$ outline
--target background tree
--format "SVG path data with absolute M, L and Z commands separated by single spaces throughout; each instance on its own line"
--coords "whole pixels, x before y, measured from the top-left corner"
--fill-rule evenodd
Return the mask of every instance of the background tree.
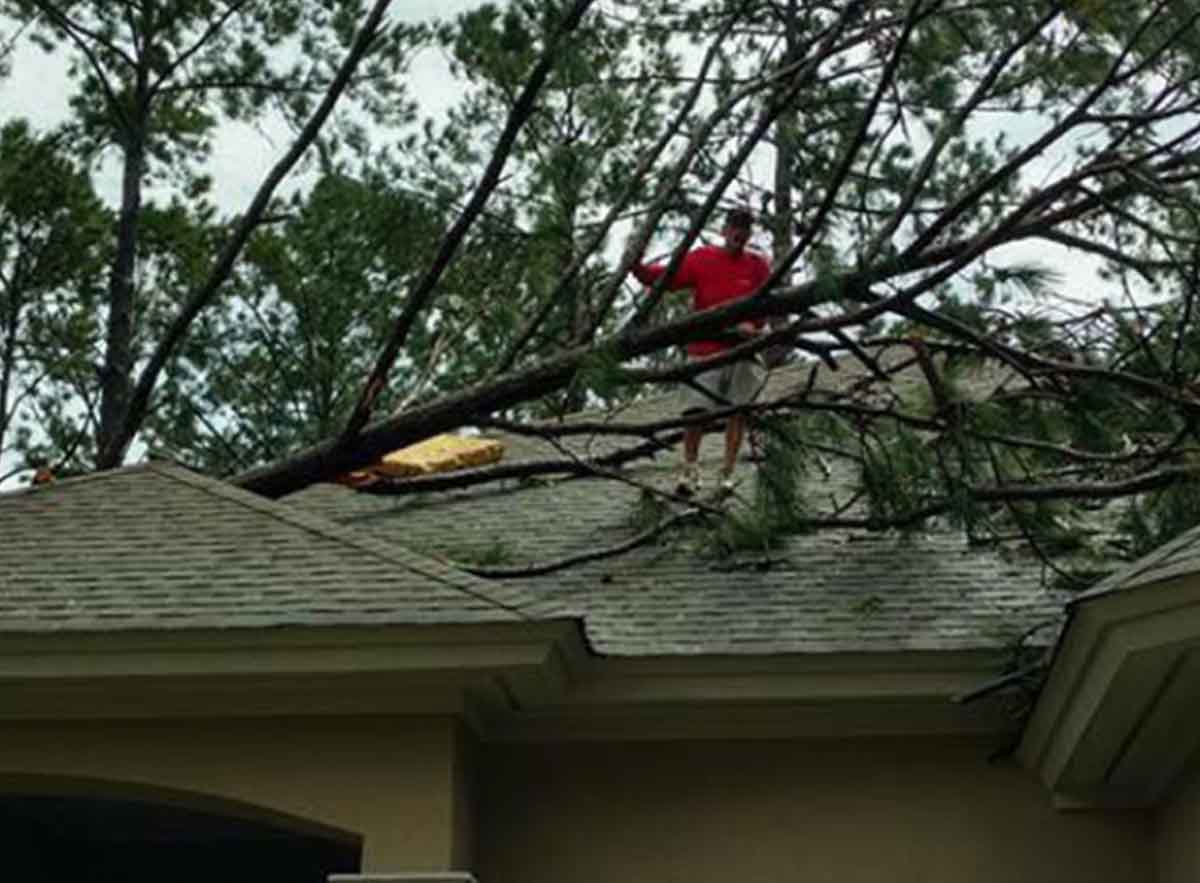
M 222 121 L 257 119 L 273 107 L 301 120 L 330 85 L 339 60 L 348 51 L 367 10 L 362 0 L 261 2 L 257 0 L 187 0 L 175 3 L 54 2 L 50 0 L 5 0 L 0 11 L 33 29 L 31 34 L 48 50 L 62 49 L 71 60 L 68 70 L 78 87 L 71 100 L 74 121 L 71 132 L 75 149 L 92 157 L 114 148 L 121 171 L 121 191 L 105 300 L 105 345 L 100 375 L 98 419 L 95 429 L 95 464 L 102 468 L 120 464 L 130 441 L 128 427 L 139 359 L 144 357 L 135 344 L 142 307 L 137 300 L 139 242 L 143 232 L 147 188 L 176 193 L 190 204 L 203 203 L 211 184 L 199 166 L 210 150 L 215 127 Z M 372 28 L 370 62 L 356 75 L 355 88 L 365 107 L 380 120 L 402 117 L 408 112 L 395 79 L 401 71 L 414 33 L 397 26 L 385 35 Z
M 1116 18 L 1093 19 L 1082 9 L 997 2 L 959 6 L 930 3 L 714 4 L 661 21 L 711 37 L 717 72 L 702 82 L 706 96 L 686 117 L 687 144 L 658 158 L 642 236 L 658 225 L 682 186 L 695 209 L 676 252 L 685 249 L 719 205 L 752 187 L 768 136 L 798 108 L 804 133 L 791 160 L 793 245 L 777 254 L 777 280 L 803 259 L 811 279 L 714 314 L 599 338 L 555 354 L 529 351 L 508 376 L 429 402 L 241 479 L 246 486 L 274 495 L 436 431 L 490 420 L 492 414 L 570 387 L 603 356 L 614 381 L 634 384 L 688 373 L 646 371 L 644 357 L 745 316 L 792 316 L 785 326 L 747 351 L 787 340 L 858 376 L 854 383 L 800 384 L 761 409 L 788 437 L 794 463 L 817 451 L 838 451 L 839 467 L 859 476 L 851 497 L 820 503 L 796 493 L 774 528 L 850 527 L 909 528 L 947 517 L 981 540 L 1029 540 L 1052 561 L 1086 541 L 1066 501 L 1125 499 L 1145 507 L 1152 492 L 1192 475 L 1193 378 L 1181 358 L 1191 321 L 1196 166 L 1195 11 L 1167 3 Z M 1047 241 L 1107 263 L 1113 299 L 1132 298 L 1101 320 L 1057 297 L 1055 274 L 1003 249 Z M 1126 340 L 1159 357 L 1133 370 Z M 623 427 L 636 438 L 679 429 L 674 426 Z M 553 436 L 577 430 L 541 423 L 529 430 Z M 1165 302 L 1151 311 L 1134 304 L 1155 295 Z M 1092 529 L 1104 545 L 1121 537 Z
M 297 222 L 261 238 L 259 258 L 242 266 L 244 310 L 263 285 L 261 312 L 277 311 L 294 353 L 307 332 L 292 323 L 309 279 L 335 287 L 343 275 L 360 294 L 394 271 L 390 329 L 359 320 L 380 349 L 347 417 L 322 416 L 306 403 L 287 432 L 301 444 L 300 423 L 341 424 L 321 442 L 240 476 L 241 485 L 272 497 L 370 463 L 381 454 L 439 431 L 489 423 L 553 438 L 576 438 L 580 425 L 528 418 L 585 402 L 634 396 L 650 382 L 685 379 L 694 368 L 664 368 L 663 352 L 747 317 L 774 318 L 779 327 L 730 357 L 786 344 L 817 360 L 756 412 L 772 453 L 746 509 L 733 514 L 758 532 L 820 528 L 914 529 L 940 518 L 982 542 L 1025 542 L 1068 580 L 1087 579 L 1088 555 L 1129 554 L 1191 519 L 1195 467 L 1196 369 L 1188 358 L 1196 320 L 1197 10 L 1171 1 L 1115 13 L 1092 4 L 857 0 L 844 4 L 750 0 L 644 5 L 578 0 L 487 7 L 440 34 L 455 52 L 469 92 L 452 125 L 422 138 L 350 128 L 328 143 L 379 160 L 365 136 L 394 139 L 391 200 L 400 208 L 411 198 L 443 233 L 425 240 L 419 219 L 405 220 L 428 251 L 375 267 L 343 252 L 364 241 L 348 206 L 371 205 L 367 196 L 296 202 Z M 633 254 L 663 232 L 675 263 L 725 205 L 756 198 L 776 228 L 774 277 L 763 295 L 710 314 L 644 321 L 651 303 L 623 287 Z M 322 211 L 346 223 L 346 245 L 322 249 L 330 274 L 295 247 Z M 137 427 L 194 425 L 171 414 L 189 382 L 161 385 L 157 411 L 129 407 L 121 439 Z M 211 372 L 213 346 L 241 322 L 209 310 L 194 338 L 197 383 Z M 680 428 L 679 420 L 644 427 L 610 422 L 586 430 L 630 436 L 630 450 L 650 450 Z M 1105 270 L 1083 300 L 1061 295 L 1069 275 L 1044 266 L 1053 254 L 1067 271 L 1083 256 Z M 808 493 L 798 470 L 816 462 L 851 479 L 844 494 Z M 632 219 L 632 247 L 615 266 L 602 249 Z M 239 339 L 233 358 L 249 358 L 265 337 Z M 239 417 L 230 409 L 214 428 L 233 434 Z M 411 397 L 413 377 L 429 377 L 428 395 Z M 577 456 L 541 466 L 577 473 Z M 175 241 L 213 250 L 178 226 Z M 173 278 L 185 263 L 150 264 Z M 1080 518 L 1081 503 L 1102 510 L 1103 518 Z M 379 179 L 360 169 L 352 174 L 384 192 Z M 454 481 L 486 481 L 501 473 L 486 471 Z
M 495 369 L 515 359 L 514 349 L 548 354 L 591 339 L 600 330 L 613 330 L 618 314 L 602 292 L 611 273 L 598 249 L 606 243 L 606 218 L 616 210 L 627 216 L 645 201 L 649 183 L 633 173 L 661 133 L 666 98 L 679 70 L 676 52 L 647 29 L 656 4 L 608 3 L 601 13 L 587 17 L 558 48 L 534 108 L 507 153 L 504 178 L 495 189 L 462 257 L 478 268 L 471 334 L 461 334 L 453 359 Z M 559 23 L 562 4 L 549 0 L 523 0 L 505 5 L 486 3 L 438 29 L 439 41 L 451 58 L 451 71 L 462 85 L 463 96 L 440 123 L 427 124 L 421 148 L 401 157 L 395 173 L 413 189 L 447 207 L 464 204 L 488 154 L 480 147 L 494 142 L 519 100 L 521 87 Z M 577 383 L 547 407 L 571 411 L 585 403 L 588 392 Z M 480 266 L 481 248 L 500 260 L 491 268 Z M 472 291 L 457 291 L 456 296 L 472 300 Z
M 109 215 L 92 189 L 89 178 L 64 149 L 70 141 L 61 133 L 38 135 L 23 121 L 12 121 L 0 128 L 0 456 L 15 455 L 22 460 L 45 461 L 53 454 L 68 458 L 79 443 L 83 414 L 77 412 L 94 389 L 95 364 L 91 359 L 100 330 L 95 317 L 103 268 L 107 255 Z
M 386 330 L 397 289 L 411 280 L 436 236 L 439 218 L 413 197 L 392 188 L 379 171 L 358 177 L 330 171 L 308 191 L 292 196 L 279 223 L 257 230 L 231 283 L 227 309 L 211 311 L 196 323 L 186 360 L 197 376 L 190 395 L 172 399 L 170 423 L 152 419 L 148 426 L 150 436 L 196 465 L 220 474 L 280 455 L 333 434 L 347 417 L 361 376 L 369 369 L 372 343 Z M 415 362 L 408 375 L 416 385 L 428 360 L 423 350 L 440 346 L 426 334 L 414 339 Z M 396 387 L 404 392 L 384 402 L 394 408 L 402 396 L 417 392 L 401 381 Z

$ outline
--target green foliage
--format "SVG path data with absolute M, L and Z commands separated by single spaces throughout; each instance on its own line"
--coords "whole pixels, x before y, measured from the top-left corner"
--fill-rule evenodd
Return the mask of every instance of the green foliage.
M 74 89 L 68 100 L 72 116 L 65 131 L 76 154 L 93 158 L 114 149 L 120 164 L 119 222 L 110 227 L 112 242 L 107 280 L 98 390 L 78 390 L 83 399 L 99 397 L 94 438 L 101 465 L 117 465 L 124 447 L 113 443 L 123 436 L 140 356 L 152 349 L 165 328 L 164 306 L 178 308 L 184 300 L 176 284 L 199 282 L 198 266 L 211 265 L 216 252 L 210 233 L 184 232 L 178 219 L 187 217 L 185 226 L 213 224 L 206 169 L 218 125 L 232 120 L 252 122 L 275 110 L 299 123 L 325 89 L 366 11 L 366 0 L 290 0 L 225 8 L 208 0 L 131 4 L 119 15 L 108 0 L 63 3 L 40 0 L 0 0 L 0 12 L 18 23 L 38 46 L 65 55 Z M 397 81 L 420 30 L 397 27 L 376 39 L 354 90 L 361 110 L 377 121 L 401 121 L 412 113 Z M 162 245 L 207 238 L 205 251 L 179 262 L 179 252 L 163 260 Z M 327 145 L 355 138 L 361 123 L 351 122 L 340 128 L 335 122 L 324 134 Z M 178 401 L 190 395 L 185 378 L 167 378 L 164 399 Z M 156 229 L 167 238 L 151 244 Z
M 589 354 L 579 367 L 569 393 L 583 400 L 588 394 L 604 399 L 612 398 L 623 383 L 624 377 L 623 360 L 618 350 L 612 346 L 598 348 Z
M 877 615 L 883 609 L 884 599 L 877 595 L 867 595 L 854 601 L 850 606 L 851 612 L 855 615 L 863 619 L 869 619 Z
M 265 114 L 279 98 L 297 118 L 306 115 L 367 10 L 365 0 L 278 0 L 269 4 L 247 4 L 232 16 L 208 0 L 132 5 L 127 14 L 114 15 L 108 0 L 66 3 L 40 0 L 3 0 L 0 12 L 32 27 L 32 37 L 48 51 L 62 48 L 74 53 L 69 70 L 78 87 L 71 99 L 77 122 L 76 136 L 98 149 L 113 143 L 126 150 L 139 141 L 161 168 L 150 173 L 165 180 L 186 171 L 185 164 L 206 157 L 216 125 L 223 120 L 251 120 Z M 400 27 L 378 42 L 363 75 L 363 102 L 383 120 L 403 108 L 394 81 L 378 93 L 376 85 L 403 72 L 411 45 L 423 37 L 417 29 Z
M 862 452 L 861 480 L 871 517 L 887 522 L 900 518 L 906 518 L 924 507 L 939 488 L 936 482 L 937 463 L 928 439 L 902 426 L 898 426 L 887 436 L 865 440 Z M 915 528 L 919 525 L 914 523 L 908 526 Z
M 785 527 L 793 524 L 807 513 L 803 492 L 805 482 L 810 473 L 802 424 L 792 418 L 769 415 L 751 419 L 751 430 L 759 432 L 762 440 L 761 457 L 754 488 L 756 508 L 761 509 L 767 521 Z
M 609 269 L 600 255 L 582 255 L 596 222 L 631 185 L 630 172 L 661 126 L 666 77 L 678 64 L 665 45 L 651 41 L 640 29 L 653 20 L 653 8 L 620 2 L 627 24 L 612 16 L 588 16 L 572 37 L 561 44 L 536 112 L 521 130 L 505 167 L 505 178 L 490 200 L 488 217 L 493 223 L 479 225 L 471 255 L 479 291 L 461 291 L 468 323 L 462 336 L 470 350 L 459 353 L 485 367 L 510 355 L 533 315 L 544 316 L 516 358 L 536 359 L 615 329 L 625 300 L 605 304 L 599 295 L 609 280 Z M 558 25 L 564 6 L 551 0 L 523 0 L 506 4 L 484 4 L 437 29 L 437 38 L 451 60 L 451 70 L 465 89 L 441 126 L 428 121 L 413 150 L 392 155 L 395 177 L 445 207 L 460 205 L 477 179 L 490 144 L 513 107 L 518 90 Z M 602 355 L 586 367 L 566 395 L 523 409 L 535 413 L 555 413 L 630 396 L 630 386 L 614 384 L 607 358 Z M 582 269 L 569 284 L 560 284 L 566 268 L 582 261 Z
M 768 557 L 771 551 L 781 547 L 789 534 L 774 519 L 772 513 L 756 501 L 754 505 L 743 507 L 732 507 L 721 517 L 713 522 L 707 542 L 703 548 L 703 554 L 720 559 L 736 558 L 745 555 Z
M 345 420 L 407 288 L 422 268 L 438 232 L 438 220 L 418 201 L 391 188 L 375 174 L 365 171 L 362 179 L 334 173 L 321 178 L 309 193 L 293 196 L 286 221 L 259 231 L 253 238 L 235 284 L 231 312 L 213 314 L 198 332 L 184 361 L 197 382 L 164 413 L 148 427 L 158 442 L 170 448 L 191 451 L 197 462 L 216 472 L 228 472 L 336 434 Z M 415 335 L 409 361 L 380 400 L 382 408 L 391 409 L 414 392 L 436 344 L 437 328 L 425 326 Z
M 639 493 L 628 516 L 628 524 L 635 533 L 641 533 L 658 526 L 671 512 L 669 504 L 665 502 L 661 496 L 643 488 Z
M 804 529 L 805 517 L 810 514 L 804 492 L 810 471 L 806 446 L 806 426 L 793 418 L 778 416 L 755 417 L 751 423 L 762 439 L 761 458 L 749 500 L 738 499 L 726 508 L 722 516 L 711 522 L 709 542 L 705 544 L 706 553 L 722 558 L 733 557 L 746 553 L 766 555 L 783 544 L 787 538 Z
M 89 179 L 67 152 L 69 141 L 60 134 L 38 135 L 23 121 L 13 121 L 0 128 L 0 456 L 11 452 L 21 458 L 15 463 L 68 460 L 68 468 L 79 466 L 87 450 L 78 443 L 87 413 L 79 407 L 80 393 L 93 383 L 95 352 L 99 335 L 97 278 L 106 259 L 110 216 L 93 192 Z
M 1128 557 L 1135 558 L 1146 554 L 1185 531 L 1200 524 L 1200 480 L 1194 478 L 1190 480 L 1180 480 L 1166 488 L 1128 500 L 1119 527 L 1130 543 Z
M 446 556 L 452 560 L 467 566 L 483 568 L 507 566 L 514 563 L 514 551 L 511 546 L 498 538 L 489 545 L 481 547 L 475 547 L 445 552 Z

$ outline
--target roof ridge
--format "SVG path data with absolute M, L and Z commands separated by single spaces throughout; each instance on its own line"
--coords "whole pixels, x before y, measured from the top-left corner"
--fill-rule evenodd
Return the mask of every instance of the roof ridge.
M 436 561 L 404 547 L 396 547 L 374 538 L 362 536 L 337 523 L 252 494 L 214 478 L 194 472 L 169 460 L 145 464 L 151 471 L 217 497 L 267 515 L 325 538 L 361 549 L 392 564 L 396 564 L 446 586 L 449 590 L 461 593 L 527 621 L 535 620 L 520 607 L 507 603 L 483 590 L 481 580 L 448 564 L 441 566 L 463 578 L 466 583 L 478 583 L 480 588 L 454 582 L 435 572 L 431 572 L 419 566 L 422 561 Z M 396 554 L 402 548 L 404 555 Z M 406 559 L 405 554 L 415 560 Z
M 661 400 L 667 400 L 679 397 L 677 392 L 666 391 L 628 401 L 614 408 L 599 406 L 574 411 L 564 415 L 560 418 L 562 423 L 567 423 L 596 416 L 607 417 L 616 415 L 628 409 L 652 403 Z M 789 373 L 794 371 L 800 373 L 800 368 L 808 368 L 816 364 L 816 360 L 809 362 L 794 362 L 768 369 L 769 373 Z
M 1124 589 L 1134 587 L 1144 575 L 1170 562 L 1187 548 L 1200 542 L 1200 527 L 1192 527 L 1137 559 L 1118 568 L 1094 587 L 1073 597 L 1070 604 L 1074 605 L 1080 602 L 1118 592 Z
M 155 464 L 151 461 L 116 467 L 112 469 L 93 471 L 61 478 L 56 478 L 52 481 L 43 484 L 17 488 L 5 491 L 0 491 L 0 502 L 10 499 L 53 491 L 72 486 L 107 479 L 116 474 L 126 474 L 147 471 Z

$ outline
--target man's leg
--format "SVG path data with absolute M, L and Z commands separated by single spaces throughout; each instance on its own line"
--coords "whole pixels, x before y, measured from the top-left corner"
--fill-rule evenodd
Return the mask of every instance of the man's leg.
M 746 420 L 744 414 L 735 414 L 728 417 L 726 423 L 724 459 L 721 478 L 725 481 L 730 481 L 737 463 L 737 459 L 745 432 Z
M 682 448 L 682 462 L 675 492 L 682 495 L 691 495 L 700 491 L 701 479 L 698 461 L 699 451 L 703 435 L 708 427 L 702 423 L 693 423 L 684 428 Z M 722 368 L 701 372 L 695 376 L 684 395 L 682 414 L 686 417 L 696 417 L 711 409 L 724 399 L 719 390 Z
M 703 434 L 702 429 L 698 426 L 693 425 L 688 427 L 684 430 L 683 441 L 683 459 L 686 464 L 696 464 L 698 459 L 699 448 Z
M 698 455 L 703 433 L 703 427 L 699 425 L 690 425 L 684 429 L 682 448 L 682 461 L 675 489 L 676 494 L 687 496 L 697 493 L 700 489 L 700 475 L 698 463 Z
M 725 461 L 721 463 L 721 477 L 720 490 L 725 491 L 733 491 L 733 469 L 737 467 L 738 461 L 738 451 L 742 450 L 742 440 L 746 430 L 746 420 L 744 414 L 732 414 L 725 422 Z
M 754 362 L 745 361 L 729 366 L 729 400 L 736 405 L 748 405 L 756 399 L 761 391 L 765 378 Z M 746 413 L 736 413 L 726 419 L 725 447 L 721 478 L 722 489 L 729 491 L 733 488 L 734 474 L 743 439 L 746 433 L 748 421 Z

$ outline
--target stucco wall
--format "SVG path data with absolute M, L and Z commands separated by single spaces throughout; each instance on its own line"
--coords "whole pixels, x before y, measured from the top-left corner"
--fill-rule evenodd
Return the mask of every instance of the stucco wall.
M 455 820 L 455 757 L 459 726 L 449 718 L 354 718 L 285 718 L 273 719 L 40 723 L 7 721 L 0 728 L 0 792 L 38 788 L 38 776 L 53 776 L 61 781 L 50 788 L 68 787 L 101 795 L 136 796 L 138 786 L 165 789 L 199 796 L 199 808 L 220 809 L 219 800 L 235 801 L 272 813 L 283 813 L 363 837 L 363 869 L 379 871 L 443 869 L 453 867 L 455 847 L 463 851 L 461 820 Z
M 469 870 L 473 865 L 476 846 L 477 830 L 476 794 L 478 790 L 477 767 L 477 745 L 475 737 L 461 724 L 456 730 L 456 747 L 453 766 L 453 779 L 454 791 L 452 840 L 450 869 Z
M 807 883 L 1071 883 L 1147 883 L 1155 878 L 1154 824 L 1148 813 L 1063 813 L 1052 809 L 1048 796 L 1022 769 L 987 765 L 988 745 L 965 741 L 874 741 L 852 743 L 720 742 L 484 746 L 477 870 L 481 883 L 613 883 L 633 880 L 661 883 L 729 883 L 733 881 L 803 881 Z
M 1180 789 L 1159 811 L 1157 821 L 1158 883 L 1196 883 L 1200 878 L 1200 774 L 1195 774 L 1187 785 Z

